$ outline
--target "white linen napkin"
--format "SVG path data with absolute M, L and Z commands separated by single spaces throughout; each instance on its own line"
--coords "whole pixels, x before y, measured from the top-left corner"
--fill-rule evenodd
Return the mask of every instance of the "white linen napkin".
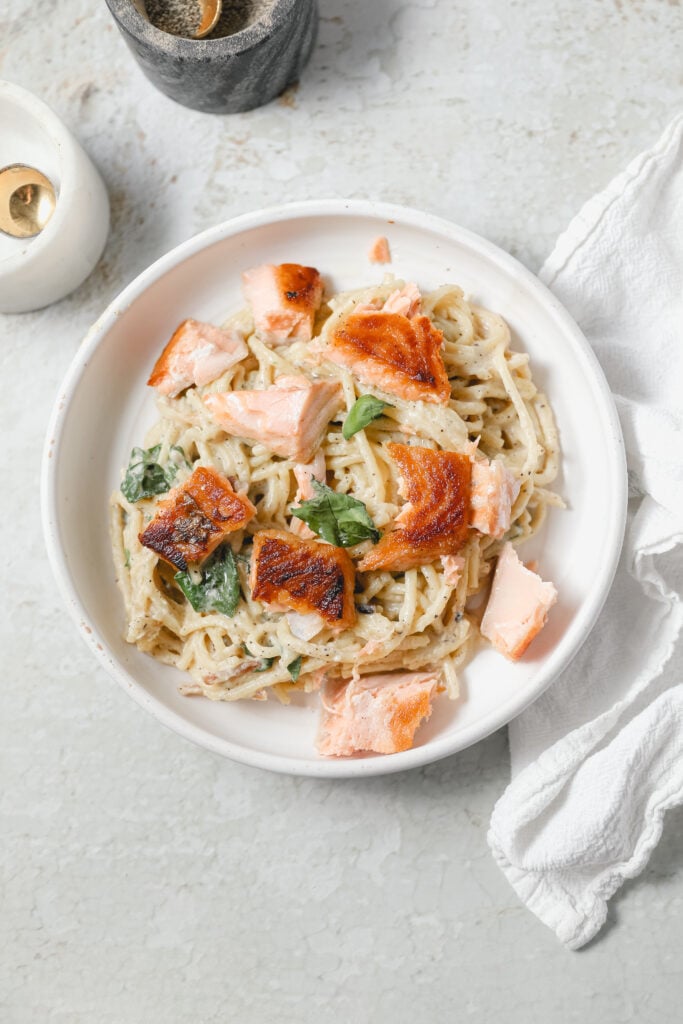
M 638 158 L 600 194 L 587 203 L 559 240 L 539 275 L 580 323 L 602 364 L 616 401 L 625 440 L 629 470 L 630 505 L 624 549 L 612 590 L 591 636 L 571 665 L 541 698 L 510 725 L 512 781 L 493 811 L 488 840 L 497 862 L 522 900 L 571 949 L 579 948 L 597 933 L 606 919 L 607 901 L 623 882 L 642 871 L 661 834 L 665 811 L 683 801 L 683 587 L 683 114 L 672 122 L 656 146 Z

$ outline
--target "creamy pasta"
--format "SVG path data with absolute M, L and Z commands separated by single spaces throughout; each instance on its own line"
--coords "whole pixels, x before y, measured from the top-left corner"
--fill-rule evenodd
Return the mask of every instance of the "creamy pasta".
M 548 506 L 562 503 L 549 488 L 558 470 L 558 438 L 550 406 L 533 382 L 527 355 L 511 350 L 509 329 L 501 317 L 468 302 L 459 287 L 447 285 L 422 296 L 422 310 L 444 334 L 443 359 L 451 386 L 451 400 L 442 405 L 401 399 L 360 384 L 348 371 L 313 354 L 318 345 L 300 341 L 273 348 L 254 332 L 250 313 L 244 310 L 228 322 L 244 331 L 250 355 L 218 379 L 173 398 L 158 398 L 159 417 L 146 439 L 147 446 L 161 445 L 161 464 L 178 448 L 186 455 L 175 480 L 180 484 L 197 465 L 213 467 L 247 493 L 257 512 L 246 528 L 230 535 L 229 543 L 237 558 L 242 596 L 234 616 L 195 612 L 174 580 L 174 570 L 138 541 L 160 498 L 129 502 L 119 490 L 111 499 L 111 534 L 117 579 L 123 595 L 127 621 L 126 639 L 143 651 L 190 674 L 185 692 L 222 700 L 263 697 L 269 689 L 285 701 L 292 688 L 316 689 L 322 678 L 347 678 L 354 674 L 439 666 L 448 695 L 458 695 L 458 671 L 477 632 L 476 619 L 468 609 L 468 601 L 484 588 L 503 539 L 519 544 L 540 529 Z M 510 529 L 501 540 L 472 531 L 461 552 L 465 564 L 456 587 L 448 585 L 441 560 L 402 572 L 373 571 L 358 575 L 356 624 L 338 634 L 326 627 L 310 641 L 294 635 L 287 615 L 252 599 L 248 581 L 251 536 L 262 528 L 290 529 L 297 485 L 292 461 L 274 456 L 263 445 L 228 436 L 207 411 L 202 393 L 269 386 L 280 376 L 295 374 L 340 381 L 347 412 L 361 394 L 374 394 L 390 403 L 384 414 L 346 441 L 341 434 L 345 410 L 329 425 L 321 443 L 329 487 L 362 501 L 380 532 L 390 527 L 403 504 L 396 467 L 386 451 L 390 441 L 471 453 L 476 443 L 483 456 L 500 459 L 522 484 L 512 510 Z M 337 294 L 318 313 L 314 333 L 322 344 L 338 321 L 359 304 L 386 299 L 402 282 L 388 277 L 381 286 Z M 288 668 L 299 657 L 300 674 L 295 684 Z M 368 540 L 350 551 L 354 558 L 370 548 Z

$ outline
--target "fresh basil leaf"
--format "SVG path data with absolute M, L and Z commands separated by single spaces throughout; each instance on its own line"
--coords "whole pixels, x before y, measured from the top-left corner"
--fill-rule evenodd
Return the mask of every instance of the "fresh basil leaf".
M 132 503 L 166 492 L 172 485 L 178 472 L 179 464 L 177 458 L 177 454 L 172 456 L 166 469 L 160 465 L 158 459 L 161 449 L 161 445 L 157 445 L 147 450 L 136 447 L 132 450 L 128 466 L 121 490 L 128 501 Z M 172 452 L 181 454 L 184 461 L 189 465 L 182 449 L 177 446 L 172 446 Z
M 302 656 L 300 655 L 293 661 L 287 665 L 287 669 L 293 681 L 296 682 L 298 679 L 300 674 L 302 663 Z
M 392 408 L 391 404 L 378 399 L 371 395 L 367 394 L 358 398 L 353 405 L 345 419 L 342 430 L 342 434 L 345 440 L 349 440 L 352 436 L 378 417 L 382 416 L 385 408 Z
M 187 571 L 180 571 L 173 576 L 195 611 L 200 612 L 217 611 L 231 618 L 235 614 L 240 597 L 239 575 L 233 553 L 228 545 L 218 549 L 200 568 L 201 578 L 196 584 Z
M 252 670 L 257 673 L 267 671 L 277 659 L 274 657 L 265 657 L 260 659 L 259 665 Z M 254 658 L 256 657 L 249 649 L 245 643 L 242 643 L 242 651 L 249 657 Z
M 315 497 L 290 510 L 292 515 L 304 521 L 311 529 L 328 542 L 337 546 L 350 547 L 366 539 L 379 540 L 380 535 L 368 513 L 364 503 L 348 495 L 335 492 L 325 484 L 312 479 L 311 483 L 315 492 Z

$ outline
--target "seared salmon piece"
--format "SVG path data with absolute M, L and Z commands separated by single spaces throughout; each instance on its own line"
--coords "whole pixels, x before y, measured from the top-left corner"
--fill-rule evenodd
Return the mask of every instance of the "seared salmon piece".
M 354 588 L 355 574 L 353 563 L 344 549 L 315 541 L 301 539 L 284 530 L 261 530 L 254 535 L 250 579 L 252 597 L 267 604 L 301 613 L 318 613 L 328 626 L 339 630 L 347 628 L 355 622 Z
M 203 400 L 214 418 L 227 433 L 262 443 L 274 453 L 304 463 L 310 461 L 330 421 L 343 405 L 342 387 L 338 382 L 318 380 L 312 381 L 302 376 L 282 376 L 266 390 L 243 390 L 205 395 Z
M 357 308 L 342 320 L 336 328 L 322 354 L 327 359 L 350 370 L 360 381 L 406 400 L 421 400 L 433 403 L 447 403 L 452 393 L 440 350 L 444 337 L 427 316 L 421 315 L 408 316 L 401 311 L 392 311 L 390 297 L 382 310 L 375 310 L 367 306 Z M 415 300 L 408 295 L 396 293 L 395 303 L 400 309 L 411 311 Z
M 188 318 L 180 324 L 158 358 L 147 383 L 164 395 L 173 397 L 192 385 L 200 386 L 211 382 L 248 355 L 248 349 L 241 333 L 232 328 L 224 329 Z
M 549 610 L 557 599 L 557 591 L 553 584 L 542 580 L 536 573 L 525 567 L 518 557 L 512 545 L 508 542 L 503 547 L 499 556 L 488 602 L 480 627 L 481 634 L 488 639 L 495 648 L 511 660 L 519 659 L 546 622 Z
M 317 747 L 321 755 L 343 757 L 360 752 L 395 753 L 412 748 L 417 727 L 431 715 L 431 701 L 439 683 L 439 672 L 425 671 L 369 675 L 347 682 L 326 685 L 322 698 L 323 714 Z
M 312 336 L 314 319 L 322 300 L 323 282 L 317 269 L 296 264 L 270 265 L 266 264 L 246 271 L 242 274 L 243 290 L 246 298 L 251 306 L 256 330 L 268 337 L 272 344 L 279 344 L 295 340 L 310 340 Z
M 391 255 L 388 240 L 385 236 L 379 236 L 372 241 L 368 254 L 368 259 L 371 263 L 380 264 L 387 264 L 391 262 Z
M 180 570 L 185 571 L 190 564 L 203 562 L 228 534 L 244 527 L 255 514 L 256 510 L 246 495 L 236 493 L 227 479 L 211 468 L 198 467 L 184 484 L 170 491 L 165 499 L 158 504 L 155 516 L 139 536 L 140 542 Z
M 393 528 L 365 555 L 358 567 L 361 571 L 381 569 L 392 571 L 401 571 L 434 561 L 441 556 L 457 553 L 467 539 L 469 514 L 471 463 L 467 456 L 451 451 L 434 451 L 425 447 L 390 443 L 387 447 L 390 456 L 398 465 L 402 480 L 401 492 L 408 500 L 394 522 Z
M 501 538 L 510 527 L 512 507 L 519 493 L 521 484 L 499 458 L 489 461 L 474 461 L 472 467 L 472 481 L 470 519 L 470 525 L 480 532 L 496 538 Z

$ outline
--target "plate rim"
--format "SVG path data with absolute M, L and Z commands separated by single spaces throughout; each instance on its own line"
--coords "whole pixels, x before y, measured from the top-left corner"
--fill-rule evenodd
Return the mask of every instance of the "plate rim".
M 598 359 L 579 326 L 548 287 L 517 259 L 492 242 L 446 218 L 410 207 L 381 201 L 330 198 L 299 201 L 265 207 L 230 218 L 195 235 L 173 247 L 140 272 L 111 301 L 87 331 L 66 372 L 56 396 L 47 427 L 41 466 L 41 518 L 48 557 L 61 596 L 83 639 L 110 676 L 142 707 L 173 732 L 208 750 L 245 765 L 296 776 L 342 778 L 389 774 L 430 764 L 479 742 L 506 724 L 537 700 L 575 657 L 593 629 L 613 582 L 622 548 L 627 512 L 627 473 L 625 449 L 615 402 Z M 436 737 L 427 744 L 396 754 L 343 759 L 318 760 L 261 752 L 214 735 L 186 720 L 151 694 L 112 657 L 79 596 L 67 565 L 61 541 L 56 496 L 61 443 L 72 397 L 98 345 L 118 317 L 159 278 L 201 250 L 242 232 L 285 220 L 324 216 L 347 216 L 379 219 L 433 232 L 465 245 L 501 267 L 509 279 L 519 282 L 553 313 L 584 363 L 604 426 L 617 520 L 608 536 L 608 554 L 574 625 L 578 640 L 561 658 L 549 655 L 542 686 L 529 695 L 513 693 L 509 699 L 450 739 Z

